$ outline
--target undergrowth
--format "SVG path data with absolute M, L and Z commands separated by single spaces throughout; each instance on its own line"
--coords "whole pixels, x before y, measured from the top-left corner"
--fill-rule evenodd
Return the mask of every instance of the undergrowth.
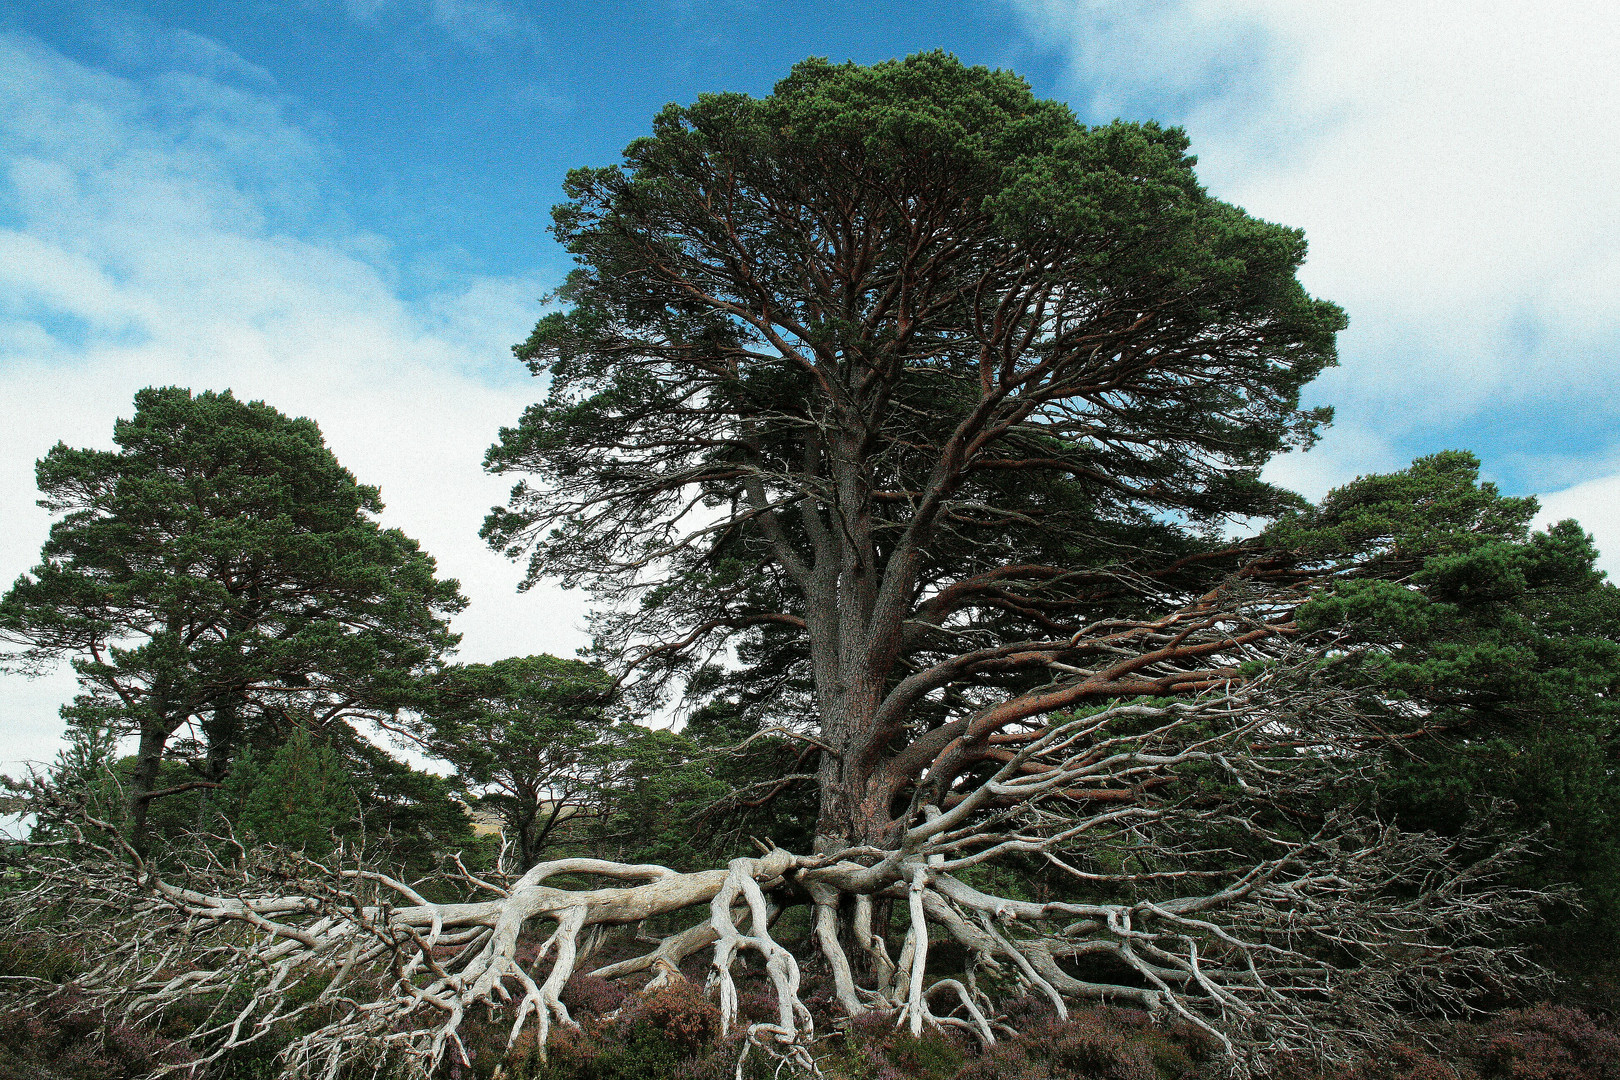
M 839 1029 L 829 996 L 809 985 L 806 1000 L 818 1014 L 816 1055 L 824 1080 L 1201 1080 L 1225 1071 L 1212 1043 L 1191 1026 L 1156 1022 L 1139 1010 L 1107 1007 L 1077 1008 L 1066 1021 L 1057 1019 L 1043 1000 L 1027 997 L 1012 1002 L 1003 1018 L 1022 1033 L 986 1049 L 959 1032 L 926 1031 L 920 1038 L 896 1027 L 894 1013 L 870 1013 Z M 740 1028 L 722 1038 L 718 1008 L 702 994 L 702 965 L 693 963 L 683 979 L 652 993 L 634 993 L 625 984 L 577 974 L 562 995 L 581 1030 L 554 1030 L 543 1061 L 531 1027 L 508 1052 L 509 1021 L 499 1016 L 469 1017 L 463 1031 L 467 1056 L 451 1055 L 439 1072 L 447 1080 L 492 1080 L 498 1068 L 504 1080 L 734 1080 L 747 1024 L 775 1019 L 775 999 L 762 981 L 740 980 Z M 1606 1015 L 1551 1004 L 1505 1011 L 1477 1024 L 1433 1025 L 1351 1066 L 1326 1067 L 1280 1056 L 1265 1063 L 1275 1080 L 1620 1080 L 1620 1025 Z M 145 1080 L 155 1073 L 196 1060 L 183 1038 L 200 1017 L 176 1008 L 148 1025 L 108 1024 L 74 988 L 72 977 L 87 966 L 85 958 L 55 943 L 47 933 L 0 938 L 0 986 L 45 982 L 60 988 L 41 1007 L 0 1012 L 0 1080 Z M 280 1075 L 279 1050 L 300 1032 L 289 1026 L 201 1070 L 194 1080 L 274 1080 Z M 775 1080 L 777 1063 L 756 1048 L 743 1064 L 743 1080 Z M 320 986 L 294 987 L 293 996 L 318 995 Z

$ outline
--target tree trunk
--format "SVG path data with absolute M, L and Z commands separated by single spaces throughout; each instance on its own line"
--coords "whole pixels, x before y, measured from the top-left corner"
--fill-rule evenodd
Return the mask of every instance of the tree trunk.
M 821 753 L 818 771 L 819 804 L 815 851 L 822 853 L 853 845 L 888 846 L 896 832 L 884 798 L 873 799 L 872 785 L 885 753 L 888 733 L 877 731 L 875 725 L 884 679 L 867 675 L 852 678 L 845 672 L 865 666 L 850 656 L 839 662 L 836 675 L 818 671 L 817 702 L 821 717 L 821 737 L 833 750 Z
M 231 765 L 240 725 L 236 700 L 217 702 L 208 720 L 204 721 L 202 727 L 206 742 L 205 779 L 217 783 L 224 781 Z
M 146 725 L 141 732 L 137 761 L 128 802 L 131 846 L 144 857 L 148 852 L 146 830 L 151 794 L 156 788 L 156 783 L 168 734 L 165 729 Z

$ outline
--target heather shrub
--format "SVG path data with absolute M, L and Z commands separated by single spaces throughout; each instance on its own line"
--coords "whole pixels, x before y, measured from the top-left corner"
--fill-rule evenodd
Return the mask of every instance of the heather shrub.
M 632 1034 L 641 1031 L 654 1036 L 689 1054 L 704 1048 L 718 1037 L 720 1030 L 720 1011 L 716 1004 L 708 1000 L 692 982 L 682 980 L 644 995 L 625 1011 L 619 1026 Z
M 763 1022 L 774 1023 L 779 1019 L 778 1000 L 773 990 L 758 985 L 750 987 L 739 985 L 738 1004 L 739 1023 L 745 1025 Z M 813 1013 L 820 1011 L 817 1007 L 820 1003 L 810 999 L 800 998 Z
M 1038 1024 L 1048 1023 L 1056 1018 L 1056 1014 L 1049 1000 L 1043 995 L 1025 993 L 1006 1002 L 1003 1008 L 1002 1016 L 1005 1022 L 1017 1030 L 1024 1031 Z
M 1480 1024 L 1459 1024 L 1429 1028 L 1427 1034 L 1438 1049 L 1428 1050 L 1397 1044 L 1367 1055 L 1350 1066 L 1324 1067 L 1300 1056 L 1268 1062 L 1277 1080 L 1620 1080 L 1620 1032 L 1612 1021 L 1603 1021 L 1577 1009 L 1541 1004 L 1532 1008 L 1506 1011 Z
M 1581 1010 L 1549 1005 L 1501 1013 L 1482 1027 L 1483 1044 L 1477 1063 L 1481 1076 L 1491 1080 L 1620 1080 L 1620 1032 L 1613 1026 L 1601 1025 Z
M 1096 1008 L 1073 1013 L 1068 1021 L 1057 1020 L 1040 1004 L 1028 999 L 1016 1004 L 1022 1023 L 1019 1037 L 1005 1039 L 970 1062 L 959 1072 L 960 1080 L 1188 1080 L 1197 1075 L 1200 1062 L 1210 1057 L 1210 1046 L 1190 1030 L 1177 1027 L 1159 1028 L 1141 1011 L 1115 1008 Z
M 716 1045 L 707 1053 L 687 1059 L 671 1076 L 671 1080 L 735 1080 L 738 1060 L 742 1058 L 744 1045 L 742 1032 L 738 1031 Z M 776 1061 L 756 1048 L 743 1061 L 742 1080 L 782 1080 L 783 1074 L 777 1072 Z
M 118 1025 L 106 1026 L 99 1015 L 85 1008 L 73 994 L 61 994 L 42 1007 L 29 1010 L 13 1009 L 0 1014 L 0 1080 L 139 1080 L 164 1065 L 178 1065 L 194 1058 L 181 1046 L 149 1030 Z
M 566 1027 L 552 1032 L 547 1044 L 547 1061 L 540 1062 L 534 1029 L 527 1030 L 520 1036 L 507 1062 L 509 1074 L 517 1080 L 586 1080 L 602 1075 L 595 1067 L 604 1055 L 603 1048 L 590 1033 L 576 1031 Z
M 565 985 L 559 997 L 572 1013 L 582 1016 L 604 1016 L 618 1009 L 628 996 L 628 988 L 623 984 L 584 973 L 579 973 L 572 976 Z
M 908 1077 L 917 1080 L 948 1080 L 958 1075 L 967 1058 L 965 1047 L 950 1035 L 928 1030 L 919 1037 L 912 1036 L 908 1030 L 898 1030 L 895 1025 L 896 1014 L 892 1012 L 870 1012 L 854 1019 L 850 1024 L 839 1047 L 828 1058 L 836 1074 L 858 1080 L 901 1080 Z
M 0 977 L 36 979 L 59 984 L 65 981 L 85 966 L 77 953 L 61 944 L 49 934 L 32 933 L 0 939 Z
M 966 1059 L 962 1045 L 955 1038 L 936 1032 L 926 1031 L 917 1038 L 908 1033 L 898 1033 L 884 1045 L 884 1055 L 893 1069 L 903 1076 L 945 1079 L 957 1075 Z
M 582 1031 L 555 1029 L 547 1045 L 547 1061 L 541 1062 L 531 1034 L 526 1034 L 508 1057 L 508 1074 L 516 1080 L 665 1080 L 709 1057 L 724 1057 L 715 1051 L 720 1027 L 719 1009 L 688 981 L 678 982 L 628 1002 L 613 1020 L 603 1018 L 601 1007 L 610 1003 L 617 988 L 586 976 L 570 982 L 581 1006 Z M 735 1053 L 726 1061 L 724 1075 L 732 1075 Z
M 1370 1056 L 1350 1068 L 1340 1070 L 1333 1075 L 1333 1080 L 1475 1080 L 1475 1074 L 1467 1065 L 1443 1060 L 1426 1051 L 1402 1044 L 1396 1044 Z M 1287 1077 L 1298 1076 L 1320 1077 L 1322 1072 L 1301 1065 L 1295 1069 L 1280 1070 L 1280 1075 Z

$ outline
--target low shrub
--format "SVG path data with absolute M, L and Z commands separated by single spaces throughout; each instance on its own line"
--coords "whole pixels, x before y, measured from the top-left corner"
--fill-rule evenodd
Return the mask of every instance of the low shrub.
M 1481 1023 L 1460 1023 L 1427 1029 L 1424 1033 L 1427 1049 L 1397 1043 L 1348 1066 L 1322 1067 L 1299 1059 L 1273 1062 L 1278 1080 L 1620 1080 L 1620 1025 L 1573 1008 L 1541 1004 L 1531 1008 L 1505 1011 Z
M 32 933 L 0 939 L 0 977 L 38 979 L 47 982 L 60 984 L 84 968 L 83 958 L 75 951 L 63 945 L 51 935 L 43 933 Z
M 1324 1075 L 1322 1069 L 1303 1061 L 1286 1062 L 1276 1071 L 1280 1080 L 1392 1080 L 1477 1080 L 1476 1074 L 1466 1065 L 1449 1063 L 1428 1051 L 1402 1044 L 1395 1044 L 1367 1057 L 1351 1066 Z
M 563 1003 L 573 1015 L 603 1017 L 621 1007 L 628 995 L 628 988 L 623 984 L 580 972 L 571 977 L 565 985 L 560 996 Z
M 1135 1010 L 1101 1007 L 1074 1012 L 1068 1020 L 1059 1020 L 1040 1004 L 1026 1002 L 1020 1007 L 1021 1035 L 1003 1040 L 966 1065 L 959 1075 L 962 1080 L 1189 1080 L 1198 1075 L 1200 1064 L 1211 1057 L 1212 1047 L 1194 1031 L 1181 1027 L 1156 1027 L 1146 1013 Z
M 1481 1048 L 1476 1059 L 1477 1070 L 1485 1080 L 1620 1080 L 1620 1031 L 1613 1025 L 1603 1025 L 1581 1010 L 1543 1004 L 1533 1008 L 1503 1012 L 1481 1027 Z
M 659 1039 L 688 1054 L 703 1050 L 720 1035 L 720 1010 L 692 982 L 681 980 L 642 996 L 624 1010 L 618 1026 L 629 1035 L 642 1034 Z
M 565 1028 L 554 1032 L 547 1045 L 546 1061 L 541 1061 L 532 1034 L 524 1036 L 508 1058 L 508 1074 L 516 1080 L 666 1080 L 678 1074 L 698 1080 L 724 1062 L 723 1076 L 733 1075 L 737 1053 L 719 1053 L 719 1008 L 690 983 L 683 980 L 624 1003 L 611 1021 L 604 1016 L 617 1007 L 610 985 L 586 976 L 569 983 L 580 1011 L 581 1032 Z M 617 1001 L 624 1002 L 625 996 L 620 990 Z
M 101 1016 L 71 993 L 63 992 L 41 1007 L 26 1010 L 13 1008 L 0 1016 L 0 1080 L 139 1080 L 164 1065 L 182 1065 L 195 1058 L 184 1047 L 144 1028 L 105 1024 Z
M 870 1012 L 858 1017 L 849 1025 L 839 1045 L 828 1058 L 837 1074 L 856 1080 L 900 1080 L 905 1077 L 920 1080 L 948 1080 L 958 1074 L 967 1060 L 967 1052 L 962 1043 L 950 1035 L 927 1029 L 919 1038 L 895 1026 L 896 1014 L 892 1012 Z

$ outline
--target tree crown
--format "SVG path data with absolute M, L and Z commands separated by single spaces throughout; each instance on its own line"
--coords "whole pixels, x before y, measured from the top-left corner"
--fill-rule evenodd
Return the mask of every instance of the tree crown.
M 42 549 L 42 562 L 0 599 L 0 637 L 24 645 L 36 659 L 71 654 L 93 701 L 130 724 L 175 727 L 192 717 L 252 701 L 271 710 L 319 696 L 323 721 L 353 709 L 392 709 L 412 698 L 420 671 L 456 643 L 445 621 L 466 604 L 455 581 L 436 578 L 434 561 L 398 529 L 383 529 L 372 516 L 383 508 L 376 488 L 360 484 L 337 462 L 312 420 L 289 418 L 261 402 L 241 402 L 231 394 L 166 387 L 139 391 L 134 416 L 114 425 L 115 450 L 75 449 L 59 443 L 37 465 L 42 505 L 60 515 Z
M 805 61 L 763 99 L 728 93 L 665 109 L 617 167 L 572 172 L 554 230 L 580 262 L 519 355 L 551 388 L 488 453 L 491 471 L 533 474 L 483 526 L 491 545 L 529 558 L 529 582 L 548 575 L 592 587 L 615 612 L 597 621 L 605 657 L 651 674 L 652 685 L 734 641 L 790 665 L 814 652 L 820 685 L 887 682 L 899 662 L 927 668 L 976 645 L 1067 632 L 1130 598 L 1118 575 L 1195 570 L 1215 526 L 1230 515 L 1272 514 L 1296 502 L 1257 479 L 1271 454 L 1310 442 L 1327 413 L 1299 408 L 1298 390 L 1333 360 L 1340 310 L 1306 295 L 1294 276 L 1306 250 L 1300 232 L 1263 222 L 1209 196 L 1197 182 L 1184 133 L 1150 124 L 1081 125 L 1062 104 L 1037 100 L 1023 80 L 932 53 L 866 67 Z

